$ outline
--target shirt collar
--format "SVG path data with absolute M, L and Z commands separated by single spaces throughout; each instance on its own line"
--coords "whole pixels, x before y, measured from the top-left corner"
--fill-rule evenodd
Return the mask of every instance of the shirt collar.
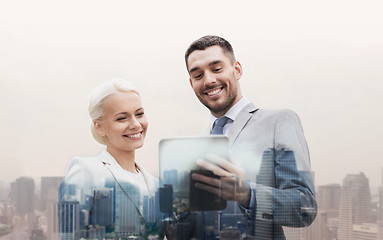
M 224 115 L 224 116 L 228 117 L 232 121 L 236 120 L 235 119 L 241 111 L 249 102 L 245 97 L 242 97 L 238 102 L 227 111 Z M 211 128 L 214 122 L 217 118 L 215 116 L 211 115 L 210 127 L 211 125 Z

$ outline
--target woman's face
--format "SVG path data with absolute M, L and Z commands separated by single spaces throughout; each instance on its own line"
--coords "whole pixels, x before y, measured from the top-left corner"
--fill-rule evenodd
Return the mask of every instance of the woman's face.
M 99 135 L 104 136 L 108 151 L 116 152 L 117 151 L 133 151 L 143 146 L 148 124 L 140 98 L 137 93 L 131 92 L 118 92 L 111 95 L 106 98 L 104 104 L 104 115 L 101 120 L 95 122 L 95 128 Z

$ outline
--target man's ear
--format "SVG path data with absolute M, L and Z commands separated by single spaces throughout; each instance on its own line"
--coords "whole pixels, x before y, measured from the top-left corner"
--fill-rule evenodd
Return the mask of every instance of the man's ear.
M 237 60 L 234 65 L 234 71 L 237 82 L 242 76 L 242 67 L 241 65 Z
M 93 122 L 95 130 L 96 131 L 98 135 L 103 136 L 105 136 L 104 129 L 103 131 L 102 123 L 98 120 L 96 120 Z

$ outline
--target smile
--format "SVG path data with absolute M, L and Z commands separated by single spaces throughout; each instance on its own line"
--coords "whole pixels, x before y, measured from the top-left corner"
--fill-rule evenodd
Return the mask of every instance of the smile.
M 222 91 L 223 87 L 219 87 L 221 88 L 217 88 L 209 90 L 204 94 L 208 95 L 210 97 L 216 96 L 217 95 Z
M 139 132 L 137 133 L 131 134 L 127 134 L 123 135 L 123 136 L 128 138 L 132 140 L 137 140 L 142 138 L 142 136 L 143 132 Z

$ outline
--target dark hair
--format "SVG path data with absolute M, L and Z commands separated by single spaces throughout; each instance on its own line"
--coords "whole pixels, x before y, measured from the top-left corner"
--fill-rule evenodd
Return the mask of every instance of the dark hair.
M 221 37 L 212 35 L 207 35 L 196 40 L 191 44 L 185 53 L 185 60 L 187 68 L 187 62 L 190 54 L 195 51 L 198 50 L 204 50 L 209 47 L 217 45 L 221 47 L 225 54 L 228 54 L 231 61 L 234 62 L 235 58 L 233 49 L 231 45 L 228 41 Z

